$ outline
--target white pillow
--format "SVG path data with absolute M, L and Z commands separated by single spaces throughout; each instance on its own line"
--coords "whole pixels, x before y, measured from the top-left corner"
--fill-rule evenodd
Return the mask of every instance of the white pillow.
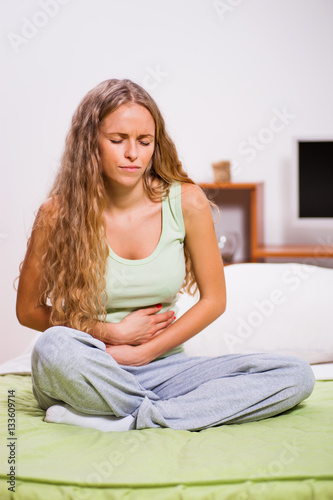
M 227 307 L 225 313 L 197 335 L 185 343 L 185 352 L 189 355 L 197 355 L 212 356 L 235 353 L 271 352 L 302 357 L 311 363 L 333 362 L 333 269 L 294 263 L 282 264 L 252 263 L 250 264 L 236 264 L 225 267 L 227 290 Z M 199 299 L 187 295 L 180 295 L 177 304 L 179 308 L 178 318 Z

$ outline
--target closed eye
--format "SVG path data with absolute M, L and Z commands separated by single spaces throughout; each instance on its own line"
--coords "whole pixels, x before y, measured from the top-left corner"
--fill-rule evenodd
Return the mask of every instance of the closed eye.
M 117 140 L 119 141 L 114 140 L 110 140 L 111 143 L 115 144 L 119 144 L 123 142 L 122 140 Z M 146 143 L 147 142 L 140 141 L 140 145 L 141 144 L 144 146 L 149 146 L 150 144 L 150 142 Z

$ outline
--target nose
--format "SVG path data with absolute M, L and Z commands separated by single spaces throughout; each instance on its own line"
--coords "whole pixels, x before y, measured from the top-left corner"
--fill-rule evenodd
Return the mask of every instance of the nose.
M 137 146 L 135 141 L 133 141 L 129 140 L 126 147 L 125 152 L 125 157 L 130 160 L 133 161 L 138 157 Z

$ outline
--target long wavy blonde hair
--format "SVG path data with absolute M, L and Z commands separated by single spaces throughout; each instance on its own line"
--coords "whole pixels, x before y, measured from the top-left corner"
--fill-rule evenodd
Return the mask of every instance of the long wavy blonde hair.
M 103 212 L 106 206 L 106 189 L 98 145 L 100 125 L 104 118 L 124 103 L 136 103 L 148 109 L 155 121 L 155 148 L 150 165 L 146 170 L 143 177 L 144 190 L 151 200 L 155 201 L 168 194 L 170 185 L 175 181 L 195 184 L 184 170 L 177 154 L 176 147 L 166 131 L 164 120 L 153 98 L 139 85 L 129 80 L 110 79 L 101 83 L 87 93 L 79 105 L 73 116 L 59 170 L 49 196 L 54 203 L 46 218 L 41 209 L 37 215 L 34 228 L 43 227 L 43 250 L 42 248 L 40 304 L 51 304 L 51 313 L 50 320 L 52 325 L 65 325 L 84 331 L 89 331 L 96 320 L 105 321 L 106 317 L 105 273 L 109 252 L 106 240 Z M 190 256 L 185 243 L 184 247 L 186 274 L 180 293 L 186 291 L 193 296 L 197 290 L 197 285 L 193 271 Z M 160 179 L 160 187 L 155 184 L 154 179 Z

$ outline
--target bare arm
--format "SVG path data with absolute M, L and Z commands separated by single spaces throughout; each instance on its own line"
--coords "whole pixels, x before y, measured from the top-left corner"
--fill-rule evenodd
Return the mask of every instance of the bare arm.
M 191 256 L 193 268 L 200 293 L 200 300 L 181 317 L 160 334 L 148 342 L 137 347 L 129 346 L 112 346 L 107 350 L 120 364 L 139 365 L 146 364 L 161 355 L 189 339 L 198 333 L 220 316 L 225 311 L 226 303 L 226 291 L 223 264 L 216 238 L 212 216 L 210 210 L 208 201 L 199 187 L 191 184 L 184 184 L 182 188 L 182 207 L 186 233 L 186 244 Z
M 51 310 L 49 306 L 40 304 L 41 259 L 43 248 L 44 237 L 43 230 L 37 224 L 38 219 L 47 215 L 48 209 L 50 206 L 50 202 L 45 202 L 40 209 L 35 222 L 21 271 L 19 280 L 16 304 L 16 312 L 18 320 L 22 325 L 39 331 L 43 331 L 52 326 L 50 322 L 50 314 Z

